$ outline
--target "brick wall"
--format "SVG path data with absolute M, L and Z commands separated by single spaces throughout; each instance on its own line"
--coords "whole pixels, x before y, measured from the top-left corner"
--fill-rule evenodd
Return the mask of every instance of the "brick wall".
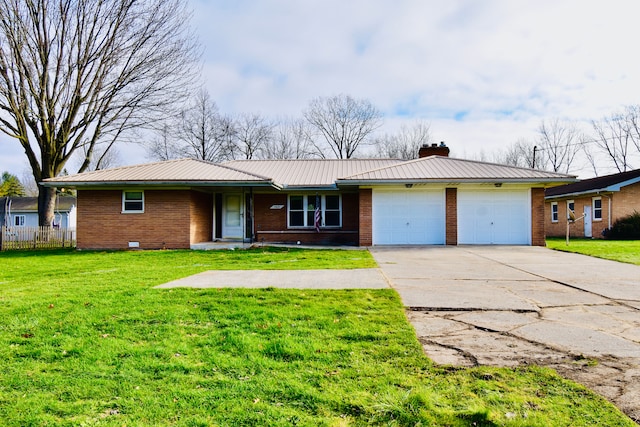
M 359 246 L 372 246 L 372 189 L 360 189 L 359 194 Z
M 342 193 L 342 229 L 321 229 L 320 233 L 312 229 L 287 229 L 287 194 L 279 193 L 273 193 L 261 194 L 254 194 L 254 217 L 256 240 L 260 243 L 292 243 L 326 245 L 358 245 L 358 193 Z M 271 209 L 272 206 L 282 205 L 282 209 Z
M 531 188 L 531 244 L 534 246 L 546 246 L 545 237 L 545 213 L 544 190 L 543 188 Z
M 446 194 L 445 192 L 446 202 L 446 245 L 457 245 L 457 230 L 458 226 L 457 213 L 457 188 L 446 188 Z
M 631 214 L 635 211 L 640 211 L 640 182 L 623 188 L 619 192 L 603 195 L 589 195 L 585 197 L 574 198 L 574 212 L 579 217 L 583 214 L 585 205 L 592 207 L 592 197 L 601 197 L 602 203 L 602 220 L 592 220 L 592 238 L 603 238 L 603 231 L 609 227 L 609 223 L 613 224 L 617 219 Z M 551 220 L 551 202 L 545 202 L 545 224 L 547 237 L 566 237 L 567 199 L 557 200 L 558 208 L 558 222 L 554 223 Z M 584 237 L 584 222 L 581 220 L 569 225 L 570 237 Z M 609 204 L 611 201 L 611 221 L 609 221 Z
M 190 215 L 190 239 L 191 243 L 196 243 L 212 241 L 213 239 L 213 195 L 208 193 L 204 193 L 193 191 L 191 192 Z
M 79 249 L 126 249 L 130 241 L 139 242 L 141 249 L 180 248 L 189 248 L 191 199 L 189 190 L 148 190 L 144 191 L 145 213 L 122 213 L 122 190 L 78 190 L 78 201 L 77 245 Z

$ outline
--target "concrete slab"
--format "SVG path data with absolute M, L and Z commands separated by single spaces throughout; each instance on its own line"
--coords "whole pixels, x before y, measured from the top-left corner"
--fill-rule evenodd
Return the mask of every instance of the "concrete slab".
M 351 270 L 222 270 L 208 271 L 157 286 L 159 288 L 191 287 L 196 288 L 264 288 L 268 287 L 302 289 L 382 289 L 390 287 L 380 269 L 353 269 Z
M 430 310 L 434 309 L 447 310 L 503 310 L 526 311 L 539 311 L 538 307 L 523 298 L 505 290 L 502 286 L 492 284 L 488 281 L 470 280 L 461 281 L 440 279 L 433 281 L 422 279 L 406 279 L 394 277 L 390 279 L 400 295 L 404 305 L 413 309 L 421 309 Z
M 527 340 L 546 344 L 558 349 L 566 351 L 572 354 L 590 357 L 605 357 L 612 356 L 618 358 L 629 358 L 640 359 L 640 344 L 626 340 L 620 337 L 586 327 L 564 324 L 559 322 L 543 320 L 539 322 L 522 326 L 511 331 L 511 333 Z
M 472 325 L 476 327 L 492 331 L 503 332 L 508 332 L 524 325 L 537 322 L 539 318 L 537 313 L 519 313 L 508 311 L 474 311 L 461 314 L 451 318 L 457 321 Z

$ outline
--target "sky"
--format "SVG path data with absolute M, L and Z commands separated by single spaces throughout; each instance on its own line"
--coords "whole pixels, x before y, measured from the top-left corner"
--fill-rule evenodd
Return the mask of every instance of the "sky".
M 565 0 L 367 0 L 186 0 L 193 11 L 192 25 L 202 47 L 202 83 L 223 114 L 258 113 L 270 118 L 299 117 L 312 98 L 342 94 L 371 101 L 384 115 L 384 124 L 377 132 L 392 133 L 402 125 L 424 120 L 430 124 L 434 142 L 445 141 L 456 158 L 485 156 L 520 139 L 535 140 L 541 120 L 572 120 L 589 131 L 589 123 L 621 110 L 625 105 L 640 104 L 640 62 L 638 54 L 640 3 L 636 0 L 583 1 Z M 0 171 L 7 170 L 21 177 L 29 167 L 18 142 L 0 135 Z M 148 161 L 141 147 L 119 147 L 121 164 L 134 164 Z M 588 174 L 587 165 L 577 166 L 575 174 Z

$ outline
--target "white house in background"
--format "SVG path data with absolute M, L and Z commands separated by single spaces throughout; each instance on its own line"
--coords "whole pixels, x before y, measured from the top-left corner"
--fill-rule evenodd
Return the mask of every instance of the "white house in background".
M 15 227 L 38 227 L 38 214 L 37 197 L 2 197 L 0 200 L 0 226 Z M 66 229 L 76 229 L 76 208 L 77 202 L 75 197 L 70 196 L 61 195 L 57 197 L 54 213 L 54 227 Z

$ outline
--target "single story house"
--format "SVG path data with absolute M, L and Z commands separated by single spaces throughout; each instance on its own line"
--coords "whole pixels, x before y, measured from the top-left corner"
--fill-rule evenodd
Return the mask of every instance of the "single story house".
M 77 244 L 79 249 L 160 248 L 189 248 L 198 243 L 223 239 L 265 243 L 273 242 L 330 245 L 427 245 L 492 244 L 544 245 L 544 190 L 548 187 L 575 181 L 575 176 L 448 157 L 448 147 L 432 145 L 420 150 L 421 158 L 409 161 L 384 159 L 240 160 L 217 164 L 190 159 L 168 161 L 96 171 L 45 180 L 44 185 L 77 188 L 78 206 Z
M 573 211 L 575 218 L 582 218 L 569 226 L 570 235 L 576 237 L 587 237 L 602 238 L 605 230 L 609 229 L 617 219 L 621 218 L 640 211 L 640 169 L 598 177 L 560 186 L 549 188 L 545 191 L 545 226 L 548 236 L 565 236 L 569 211 Z
M 2 197 L 0 200 L 0 226 L 15 227 L 38 227 L 39 223 L 38 214 L 38 197 Z M 76 226 L 76 206 L 77 202 L 75 197 L 67 195 L 58 195 L 56 199 L 53 226 L 65 229 L 74 229 Z

